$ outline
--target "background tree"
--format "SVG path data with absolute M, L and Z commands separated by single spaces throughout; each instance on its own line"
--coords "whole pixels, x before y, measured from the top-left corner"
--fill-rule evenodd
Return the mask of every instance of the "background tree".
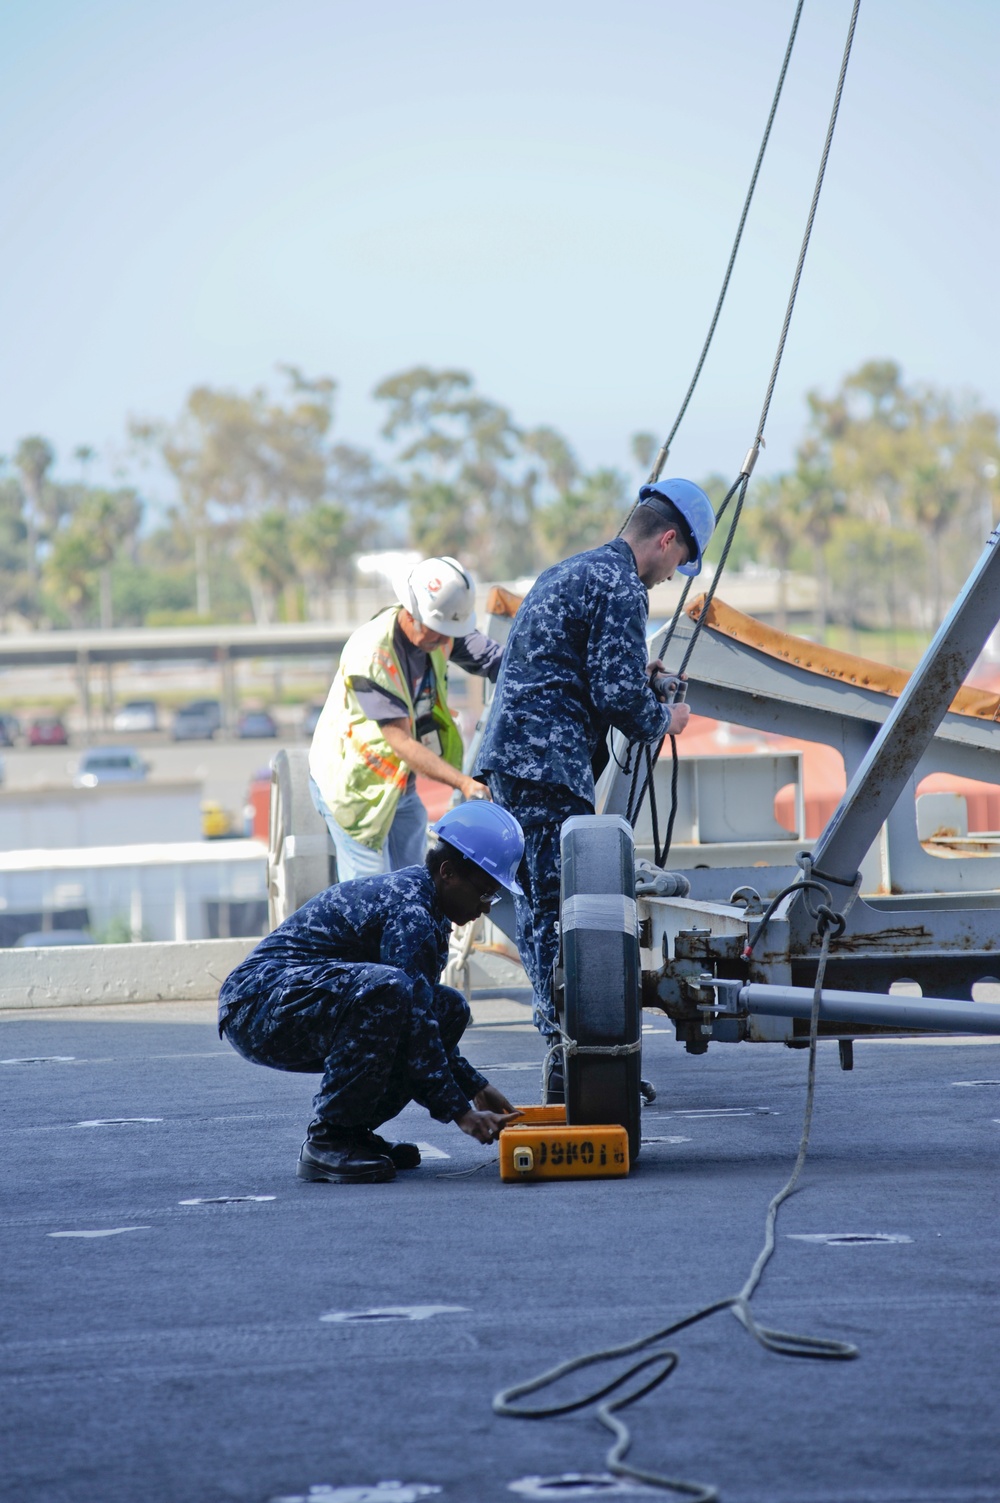
M 618 470 L 606 468 L 581 476 L 573 488 L 561 495 L 540 513 L 540 526 L 550 556 L 554 559 L 561 559 L 593 547 L 615 536 L 626 516 L 630 499 L 630 493 L 626 477 Z
M 15 452 L 14 463 L 19 472 L 25 499 L 25 517 L 27 528 L 28 570 L 33 583 L 39 579 L 39 541 L 46 531 L 46 525 L 52 511 L 51 490 L 48 473 L 55 459 L 55 451 L 46 439 L 37 434 L 21 440 Z
M 57 618 L 64 612 L 71 626 L 78 629 L 86 626 L 88 611 L 97 598 L 99 561 L 89 538 L 83 531 L 67 528 L 56 537 L 43 565 L 43 578 L 51 599 L 52 614 Z
M 245 522 L 240 530 L 239 557 L 250 587 L 255 621 L 259 625 L 271 625 L 279 616 L 279 601 L 283 594 L 286 598 L 285 619 L 294 618 L 299 614 L 294 608 L 289 609 L 290 593 L 296 575 L 291 546 L 292 523 L 286 513 L 275 507 Z
M 271 398 L 263 386 L 247 394 L 201 386 L 192 391 L 179 418 L 172 424 L 136 420 L 131 423 L 132 438 L 139 446 L 157 451 L 177 484 L 181 513 L 193 545 L 197 611 L 206 617 L 211 611 L 210 542 L 212 535 L 271 509 L 286 514 L 296 506 L 314 504 L 324 495 L 328 459 L 325 442 L 333 420 L 334 380 L 323 376 L 309 381 L 294 367 L 281 367 L 289 389 L 285 400 Z
M 308 615 L 310 619 L 334 618 L 337 614 L 333 597 L 335 586 L 350 577 L 353 560 L 359 550 L 359 541 L 352 533 L 347 508 L 338 504 L 324 502 L 314 507 L 295 520 L 289 538 L 290 553 L 299 576 L 305 584 Z
M 28 532 L 24 512 L 24 493 L 18 480 L 12 475 L 1 473 L 5 467 L 0 461 L 0 617 L 7 617 L 13 612 L 30 619 L 34 614 L 37 606 L 37 596 L 29 570 Z
M 484 578 L 510 577 L 530 571 L 535 560 L 534 493 L 525 465 L 520 433 L 506 408 L 477 393 L 469 373 L 418 366 L 386 379 L 375 390 L 375 398 L 389 409 L 382 429 L 383 437 L 403 443 L 395 459 L 405 474 L 412 546 L 426 554 L 456 553 Z
M 998 418 L 968 397 L 960 401 L 927 385 L 907 385 L 895 361 L 870 361 L 846 377 L 831 399 L 809 392 L 809 427 L 797 455 L 797 471 L 811 497 L 810 524 L 820 572 L 840 529 L 847 527 L 859 548 L 857 524 L 899 534 L 916 534 L 924 565 L 899 603 L 914 622 L 934 628 L 942 618 L 947 598 L 961 585 L 985 540 L 984 517 L 990 498 L 987 479 L 1000 458 Z

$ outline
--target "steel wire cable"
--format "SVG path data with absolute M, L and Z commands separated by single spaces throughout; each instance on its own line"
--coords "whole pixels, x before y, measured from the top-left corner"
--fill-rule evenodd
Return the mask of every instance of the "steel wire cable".
M 672 426 L 655 459 L 647 483 L 653 483 L 658 479 L 698 382 L 713 339 L 728 289 L 729 284 L 783 88 L 796 37 L 804 1 L 798 0 L 775 90 L 722 283 L 706 337 L 688 387 Z M 634 504 L 619 529 L 620 536 L 635 508 Z
M 717 524 L 738 484 L 740 493 L 724 547 L 678 671 L 682 673 L 686 670 L 729 555 L 745 499 L 750 475 L 764 441 L 763 435 L 785 347 L 827 167 L 852 49 L 861 0 L 854 0 L 832 107 L 815 184 L 788 300 L 755 437 L 744 461 L 739 481 L 731 488 L 717 514 Z M 655 798 L 652 776 L 637 790 L 634 776 L 628 803 L 628 818 L 634 827 L 647 789 L 651 799 Z M 654 649 L 654 655 L 659 657 L 671 641 L 690 587 L 688 579 L 671 622 Z M 657 745 L 657 760 L 662 749 L 664 736 Z M 669 841 L 661 859 L 666 860 L 669 853 Z M 670 820 L 671 827 L 677 810 L 673 807 Z M 673 786 L 676 797 L 676 778 Z

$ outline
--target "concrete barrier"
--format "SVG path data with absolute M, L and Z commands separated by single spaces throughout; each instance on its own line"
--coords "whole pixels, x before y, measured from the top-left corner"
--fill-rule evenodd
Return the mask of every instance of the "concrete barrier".
M 10 949 L 0 950 L 0 1011 L 167 1001 L 201 1001 L 214 999 L 224 978 L 256 946 L 256 938 Z

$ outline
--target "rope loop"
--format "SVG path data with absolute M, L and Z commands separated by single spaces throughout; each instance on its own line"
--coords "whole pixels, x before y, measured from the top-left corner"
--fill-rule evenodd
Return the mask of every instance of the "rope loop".
M 822 903 L 817 906 L 818 931 L 821 937 L 825 936 L 828 931 L 832 931 L 832 937 L 836 938 L 843 934 L 846 927 L 846 919 L 843 913 L 836 911 L 828 903 Z

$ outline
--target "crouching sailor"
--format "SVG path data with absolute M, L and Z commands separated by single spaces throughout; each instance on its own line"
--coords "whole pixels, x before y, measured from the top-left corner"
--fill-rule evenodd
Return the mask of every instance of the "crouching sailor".
M 432 827 L 439 840 L 422 865 L 342 883 L 317 894 L 263 940 L 224 982 L 220 994 L 219 1031 L 249 1061 L 288 1071 L 323 1074 L 296 1172 L 301 1178 L 345 1183 L 386 1181 L 421 1161 L 416 1144 L 388 1142 L 375 1131 L 413 1099 L 439 1121 L 452 1121 L 482 1144 L 494 1143 L 514 1108 L 460 1053 L 458 1047 L 471 1015 L 463 994 L 438 982 L 446 960 L 451 923 L 464 924 L 488 913 L 503 889 L 520 894 L 515 875 L 523 854 L 523 833 L 515 817 L 495 805 L 477 800 L 449 811 Z

